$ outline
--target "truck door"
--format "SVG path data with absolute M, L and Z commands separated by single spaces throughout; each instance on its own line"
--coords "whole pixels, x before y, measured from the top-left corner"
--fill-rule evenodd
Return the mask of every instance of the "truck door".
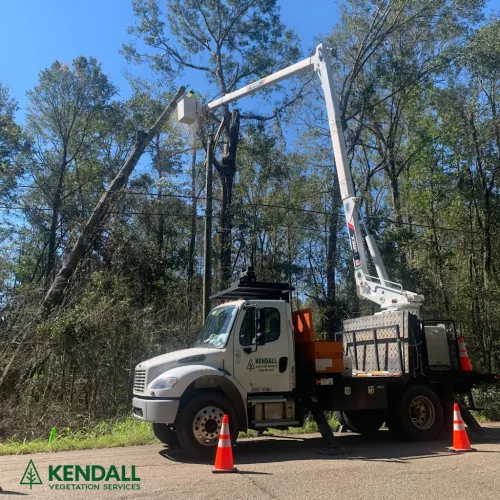
M 248 393 L 285 392 L 290 391 L 290 371 L 293 361 L 290 357 L 289 335 L 284 304 L 277 302 L 266 305 L 260 304 L 257 309 L 251 302 L 242 319 L 238 333 L 234 338 L 234 373 L 235 377 Z

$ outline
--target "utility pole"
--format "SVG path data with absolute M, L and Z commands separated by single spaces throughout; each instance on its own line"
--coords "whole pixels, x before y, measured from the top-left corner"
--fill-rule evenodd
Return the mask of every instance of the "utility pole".
M 210 297 L 211 293 L 212 263 L 212 161 L 213 147 L 212 138 L 210 135 L 207 142 L 206 163 L 206 203 L 205 226 L 204 253 L 204 267 L 203 290 L 203 319 L 205 321 L 211 309 L 211 304 Z

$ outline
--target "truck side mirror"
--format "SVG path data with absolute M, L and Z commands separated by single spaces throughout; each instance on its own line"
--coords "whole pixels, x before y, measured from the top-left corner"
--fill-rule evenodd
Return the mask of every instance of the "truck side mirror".
M 264 345 L 265 339 L 259 341 L 259 336 L 260 312 L 256 304 L 245 303 L 243 306 L 243 310 L 247 311 L 249 310 L 253 310 L 253 318 L 252 325 L 250 333 L 251 339 L 246 337 L 246 342 L 244 341 L 247 345 L 243 349 L 245 353 L 249 354 L 256 351 L 259 345 Z
M 260 309 L 256 307 L 255 314 L 255 341 L 256 347 L 261 346 L 265 344 L 265 338 L 260 325 L 261 325 L 260 320 Z
M 265 333 L 261 332 L 260 332 L 256 334 L 256 345 L 259 346 L 263 346 L 266 344 Z

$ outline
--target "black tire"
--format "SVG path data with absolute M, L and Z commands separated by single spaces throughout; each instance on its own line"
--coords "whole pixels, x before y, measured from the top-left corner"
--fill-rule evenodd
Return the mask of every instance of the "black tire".
M 424 385 L 415 385 L 409 387 L 404 393 L 398 407 L 398 420 L 405 435 L 413 441 L 432 441 L 438 439 L 443 427 L 443 409 L 439 398 L 433 390 Z
M 181 448 L 195 458 L 206 459 L 211 458 L 215 456 L 222 419 L 223 414 L 227 414 L 229 419 L 231 439 L 233 444 L 235 443 L 238 435 L 239 425 L 236 412 L 228 399 L 223 395 L 219 393 L 201 393 L 194 396 L 188 404 L 182 408 L 176 419 L 177 434 Z M 207 422 L 201 422 L 202 426 L 199 429 L 195 422 L 201 418 L 200 413 L 207 409 Z M 195 428 L 200 432 L 199 437 L 195 437 Z M 207 439 L 201 434 L 203 431 Z
M 347 425 L 352 431 L 365 435 L 371 435 L 377 432 L 383 425 L 385 418 L 385 412 L 378 410 L 359 410 L 355 411 L 342 411 L 343 418 Z
M 158 439 L 163 443 L 169 446 L 170 449 L 175 449 L 179 448 L 179 443 L 177 435 L 177 432 L 173 429 L 171 425 L 160 423 L 152 423 L 152 429 L 155 436 Z

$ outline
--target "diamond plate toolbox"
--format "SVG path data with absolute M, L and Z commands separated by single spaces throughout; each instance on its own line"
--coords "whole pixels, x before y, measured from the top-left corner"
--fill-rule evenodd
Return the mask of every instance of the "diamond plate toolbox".
M 344 320 L 344 332 L 341 332 L 343 339 L 344 354 L 350 357 L 356 370 L 369 371 L 385 370 L 394 373 L 409 373 L 408 327 L 409 321 L 409 312 L 392 312 L 383 314 Z

